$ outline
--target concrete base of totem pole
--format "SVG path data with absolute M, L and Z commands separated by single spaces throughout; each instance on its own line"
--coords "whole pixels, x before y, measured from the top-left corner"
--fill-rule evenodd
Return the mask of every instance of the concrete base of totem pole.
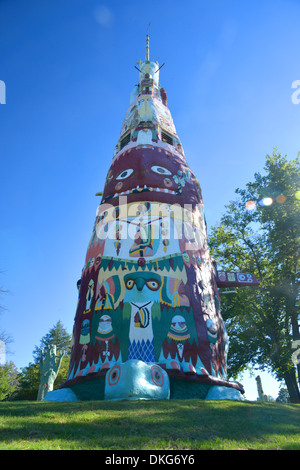
M 46 394 L 44 401 L 61 401 L 59 402 L 65 401 L 69 402 L 70 401 L 78 401 L 78 400 L 74 392 L 69 388 L 64 388 L 62 389 L 54 390 Z
M 239 390 L 232 388 L 221 386 L 217 386 L 215 385 L 210 388 L 205 399 L 206 400 L 229 400 L 240 401 L 244 400 L 242 393 Z
M 106 400 L 130 400 L 173 399 L 190 399 L 192 398 L 206 400 L 243 400 L 243 396 L 241 392 L 231 386 L 216 385 L 209 383 L 195 381 L 191 381 L 169 375 L 165 370 L 156 364 L 150 364 L 137 360 L 131 360 L 114 366 L 107 371 L 105 375 L 88 379 L 85 377 L 80 381 L 71 383 L 61 386 L 61 388 L 47 393 L 44 401 L 77 401 Z

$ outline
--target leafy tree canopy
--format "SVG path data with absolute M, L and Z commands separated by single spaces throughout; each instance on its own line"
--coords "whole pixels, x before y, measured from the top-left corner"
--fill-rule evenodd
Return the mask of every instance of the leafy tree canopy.
M 40 341 L 40 346 L 35 346 L 33 353 L 34 363 L 39 364 L 41 359 L 43 359 L 47 349 L 51 344 L 55 344 L 57 347 L 57 353 L 58 351 L 62 352 L 65 351 L 65 354 L 69 355 L 71 348 L 71 336 L 64 327 L 61 321 L 58 321 Z
M 226 206 L 226 211 L 218 224 L 212 228 L 209 240 L 211 253 L 220 268 L 229 270 L 253 273 L 261 283 L 259 287 L 239 288 L 235 294 L 221 295 L 222 305 L 222 314 L 226 324 L 230 338 L 230 347 L 228 365 L 228 372 L 234 377 L 251 364 L 259 365 L 261 369 L 268 368 L 280 381 L 284 379 L 292 401 L 300 401 L 299 385 L 300 369 L 292 361 L 292 343 L 300 338 L 299 327 L 299 268 L 300 234 L 300 162 L 299 157 L 294 160 L 290 160 L 275 151 L 266 157 L 265 174 L 255 173 L 253 182 L 248 183 L 245 189 L 236 189 L 237 199 Z
M 15 366 L 12 362 L 7 362 L 3 365 L 0 365 L 0 401 L 7 399 L 13 395 L 17 390 L 19 385 L 18 378 L 18 374 L 17 370 Z

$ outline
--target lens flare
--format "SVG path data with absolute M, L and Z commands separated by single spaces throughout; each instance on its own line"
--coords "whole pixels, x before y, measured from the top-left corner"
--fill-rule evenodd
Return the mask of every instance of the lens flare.
M 250 200 L 246 202 L 245 206 L 247 210 L 251 211 L 255 209 L 256 205 L 256 203 L 254 201 Z
M 276 197 L 276 201 L 280 204 L 284 203 L 286 200 L 287 199 L 285 195 L 281 194 Z
M 261 199 L 258 204 L 261 206 L 269 206 L 273 203 L 273 199 L 269 197 L 268 197 Z

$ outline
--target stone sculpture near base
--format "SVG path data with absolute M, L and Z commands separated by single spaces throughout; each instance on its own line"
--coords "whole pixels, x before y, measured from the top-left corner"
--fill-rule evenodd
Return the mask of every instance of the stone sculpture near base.
M 52 344 L 47 348 L 45 358 L 41 357 L 40 364 L 40 382 L 38 394 L 37 399 L 39 401 L 44 401 L 45 397 L 48 392 L 52 392 L 55 380 L 59 371 L 64 353 L 60 354 L 56 354 L 56 345 Z

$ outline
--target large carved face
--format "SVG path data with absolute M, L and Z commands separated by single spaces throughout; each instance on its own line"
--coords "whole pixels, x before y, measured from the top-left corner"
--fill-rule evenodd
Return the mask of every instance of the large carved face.
M 119 204 L 119 196 L 126 196 L 128 203 L 136 201 L 153 201 L 184 205 L 189 204 L 195 205 L 201 202 L 201 192 L 199 184 L 197 180 L 187 165 L 185 165 L 179 158 L 163 149 L 153 148 L 136 148 L 130 149 L 113 162 L 108 173 L 104 190 L 102 203 L 108 203 L 114 205 Z

